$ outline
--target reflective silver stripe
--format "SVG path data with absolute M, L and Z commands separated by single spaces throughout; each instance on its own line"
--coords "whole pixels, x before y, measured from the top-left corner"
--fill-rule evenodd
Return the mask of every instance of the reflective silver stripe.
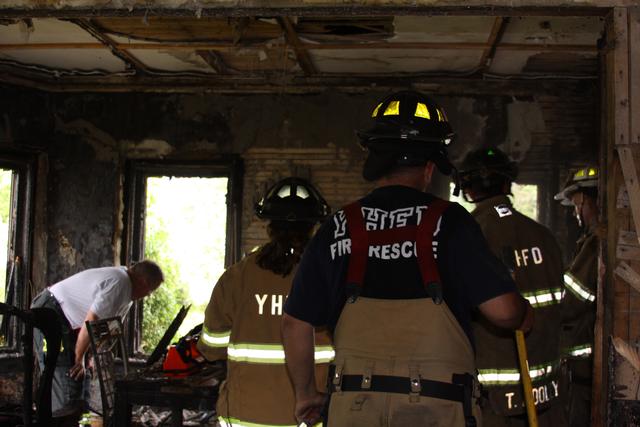
M 507 385 L 518 384 L 520 381 L 520 371 L 513 369 L 479 369 L 478 380 L 485 385 Z M 532 380 L 535 380 L 551 374 L 555 371 L 554 365 L 550 364 L 545 364 L 536 366 L 529 369 L 529 374 Z
M 569 356 L 576 357 L 585 357 L 583 358 L 589 357 L 592 353 L 592 347 L 589 343 L 585 345 L 581 345 L 570 348 L 566 351 Z
M 272 364 L 285 364 L 285 355 L 283 346 L 276 344 L 236 344 L 230 343 L 227 350 L 227 355 L 229 360 L 237 362 Z M 332 360 L 335 356 L 335 352 L 331 346 L 316 346 L 314 356 L 316 363 L 326 363 Z
M 527 292 L 523 293 L 523 297 L 526 298 L 533 307 L 541 307 L 550 305 L 560 303 L 562 299 L 562 289 L 544 289 L 533 292 Z
M 561 301 L 563 299 L 564 295 L 564 291 L 562 290 L 556 290 L 554 293 L 555 298 L 559 301 Z
M 231 332 L 230 331 L 216 332 L 212 332 L 203 327 L 201 337 L 206 345 L 210 347 L 214 347 L 219 348 L 228 346 Z
M 569 273 L 567 271 L 564 275 L 564 282 L 567 287 L 575 296 L 584 301 L 588 301 L 592 302 L 596 299 L 595 295 L 590 292 L 590 290 L 583 285 L 573 276 Z

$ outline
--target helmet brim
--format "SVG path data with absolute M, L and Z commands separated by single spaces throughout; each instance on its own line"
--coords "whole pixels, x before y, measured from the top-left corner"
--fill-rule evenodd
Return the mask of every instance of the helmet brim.
M 566 206 L 574 206 L 574 204 L 571 200 L 571 197 L 582 188 L 592 188 L 597 187 L 598 183 L 597 180 L 587 180 L 580 182 L 574 182 L 569 185 L 562 190 L 554 196 L 554 200 L 559 201 L 561 205 Z

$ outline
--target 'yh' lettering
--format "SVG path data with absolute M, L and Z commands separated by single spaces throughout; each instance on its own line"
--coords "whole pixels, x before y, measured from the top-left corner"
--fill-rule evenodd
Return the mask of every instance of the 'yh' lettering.
M 264 307 L 268 300 L 270 300 L 270 314 L 275 315 L 282 316 L 284 302 L 288 295 L 283 295 L 255 294 L 255 297 L 258 304 L 258 314 L 263 315 L 265 311 Z

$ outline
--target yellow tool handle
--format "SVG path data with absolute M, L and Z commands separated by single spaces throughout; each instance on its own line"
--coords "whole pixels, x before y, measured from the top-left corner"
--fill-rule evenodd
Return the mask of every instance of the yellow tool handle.
M 524 334 L 521 330 L 515 330 L 516 337 L 516 341 L 518 353 L 521 376 L 523 386 L 528 419 L 529 423 L 529 427 L 538 427 L 537 415 L 535 405 L 533 398 L 533 393 L 531 379 L 529 373 L 529 369 L 527 357 L 527 352 Z

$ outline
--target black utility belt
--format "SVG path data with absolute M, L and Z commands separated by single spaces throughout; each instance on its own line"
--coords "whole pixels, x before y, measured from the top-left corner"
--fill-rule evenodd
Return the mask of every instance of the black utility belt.
M 466 398 L 465 385 L 471 389 L 473 378 L 469 375 L 468 385 L 461 382 L 456 384 L 425 379 L 413 379 L 406 377 L 379 375 L 364 376 L 362 375 L 341 375 L 340 384 L 331 384 L 332 393 L 341 391 L 350 392 L 381 392 L 423 396 L 459 402 L 464 403 Z

